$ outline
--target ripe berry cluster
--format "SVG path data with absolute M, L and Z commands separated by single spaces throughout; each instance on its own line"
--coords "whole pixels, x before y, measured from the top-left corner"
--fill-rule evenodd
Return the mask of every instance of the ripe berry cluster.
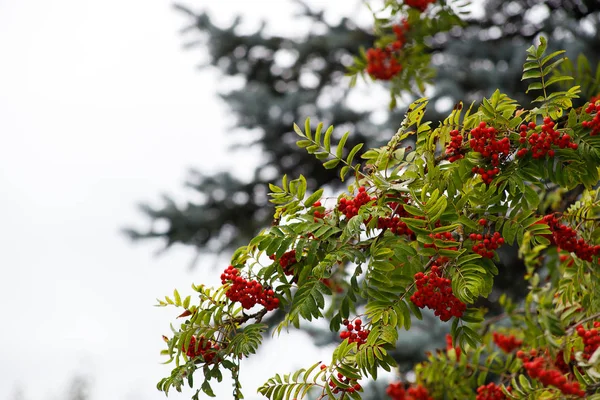
M 472 247 L 472 251 L 486 258 L 493 258 L 494 254 L 493 250 L 495 250 L 505 243 L 505 241 L 501 236 L 499 232 L 494 232 L 492 235 L 486 234 L 485 235 L 473 233 L 469 235 L 469 238 L 474 241 L 480 243 L 475 243 Z
M 452 316 L 461 317 L 463 313 L 466 309 L 466 305 L 453 295 L 450 279 L 441 277 L 440 271 L 437 265 L 433 265 L 429 274 L 426 275 L 420 272 L 415 275 L 415 280 L 417 291 L 412 295 L 410 299 L 417 307 L 422 308 L 426 307 L 433 310 L 435 315 L 440 317 L 441 321 L 448 321 Z
M 571 372 L 571 366 L 567 363 L 565 362 L 564 357 L 564 351 L 560 350 L 557 354 L 554 361 L 554 366 L 558 368 L 563 374 L 566 374 Z M 571 353 L 571 361 L 575 361 L 575 357 L 574 353 Z
M 320 209 L 322 206 L 321 202 L 319 201 L 318 201 L 313 204 L 313 208 L 317 208 L 318 209 L 313 212 L 314 222 L 317 222 L 318 219 L 323 219 L 325 216 L 325 214 L 320 211 Z
M 341 322 L 345 325 L 347 330 L 340 333 L 340 338 L 343 340 L 348 339 L 348 343 L 357 343 L 357 348 L 359 348 L 362 344 L 366 343 L 367 338 L 371 330 L 363 330 L 362 325 L 362 321 L 359 317 L 352 322 L 345 320 Z
M 580 386 L 578 382 L 570 382 L 563 373 L 554 367 L 554 365 L 549 365 L 543 356 L 538 356 L 538 351 L 533 349 L 528 354 L 522 351 L 517 351 L 517 356 L 523 361 L 523 365 L 530 377 L 538 380 L 545 386 L 553 386 L 560 390 L 564 395 L 575 395 L 581 397 L 585 396 L 585 391 L 581 390 Z
M 344 197 L 340 199 L 338 206 L 338 210 L 344 214 L 348 220 L 357 215 L 360 207 L 372 201 L 376 201 L 376 197 L 370 197 L 366 192 L 365 187 L 360 187 L 357 194 L 354 199 L 349 199 Z
M 496 345 L 506 353 L 510 353 L 518 348 L 522 345 L 523 341 L 518 339 L 513 335 L 508 336 L 495 332 L 493 334 L 493 340 Z
M 456 246 L 450 247 L 444 247 L 445 249 L 450 250 L 457 250 L 458 243 L 455 242 L 451 232 L 441 232 L 443 233 L 429 234 L 429 237 L 433 239 L 443 240 L 443 241 L 456 243 Z M 448 261 L 448 257 L 438 257 L 432 265 L 440 267 L 444 263 Z M 425 243 L 423 248 L 432 248 L 437 249 L 438 247 L 433 243 L 429 244 Z
M 571 253 L 571 252 L 576 254 L 578 258 L 587 261 L 592 261 L 592 257 L 600 254 L 600 245 L 593 246 L 589 244 L 583 239 L 577 239 L 577 232 L 573 229 L 559 222 L 558 218 L 555 217 L 554 214 L 544 216 L 542 220 L 543 223 L 547 224 L 552 232 L 552 236 L 549 238 L 553 244 L 557 246 L 561 249 Z
M 403 47 L 406 42 L 405 34 L 406 34 L 410 28 L 410 26 L 407 20 L 403 19 L 401 22 L 401 25 L 396 24 L 391 27 L 396 37 L 396 39 L 391 45 L 394 50 L 398 50 Z
M 600 336 L 596 328 L 600 328 L 600 322 L 595 321 L 593 326 L 594 328 L 587 330 L 580 325 L 576 329 L 578 335 L 582 338 L 584 345 L 583 358 L 588 361 L 591 356 L 600 346 Z
M 541 132 L 536 132 L 536 124 L 532 120 L 528 125 L 522 124 L 520 127 L 520 143 L 524 144 L 528 143 L 531 147 L 532 157 L 536 159 L 544 158 L 545 156 L 554 157 L 555 153 L 551 146 L 557 146 L 562 149 L 569 148 L 576 150 L 578 147 L 577 143 L 572 142 L 571 137 L 567 134 L 562 134 L 554 129 L 555 123 L 550 117 L 545 117 L 541 128 Z M 517 157 L 523 157 L 530 151 L 526 147 L 517 151 Z
M 407 21 L 403 21 L 402 25 L 394 25 L 393 28 L 396 38 L 391 44 L 384 48 L 369 48 L 366 54 L 367 60 L 367 66 L 366 70 L 369 75 L 376 79 L 383 80 L 390 80 L 402 70 L 402 66 L 398 61 L 396 57 L 395 52 L 402 48 L 405 43 L 405 34 L 408 30 L 409 26 Z
M 588 106 L 585 110 L 586 114 L 591 114 L 596 111 L 596 114 L 591 121 L 586 121 L 582 122 L 582 127 L 593 129 L 589 136 L 594 136 L 600 133 L 600 104 L 598 101 L 600 99 L 592 98 L 592 100 Z
M 285 274 L 289 276 L 295 274 L 291 267 L 296 263 L 296 253 L 295 249 L 290 251 L 286 252 L 279 258 L 279 263 L 283 270 Z M 270 259 L 274 260 L 276 256 L 274 254 L 269 256 Z
M 404 3 L 410 7 L 417 9 L 421 12 L 424 12 L 430 4 L 435 3 L 436 0 L 404 0 Z
M 379 229 L 386 229 L 390 231 L 396 235 L 405 235 L 413 237 L 414 236 L 414 232 L 408 228 L 408 227 L 400 218 L 407 217 L 411 217 L 411 215 L 404 209 L 404 205 L 398 202 L 391 202 L 386 204 L 391 208 L 392 214 L 390 217 L 379 217 L 377 227 Z M 403 203 L 408 203 L 408 198 L 402 198 Z
M 406 389 L 404 383 L 398 382 L 389 384 L 386 390 L 386 394 L 393 400 L 433 400 L 433 397 L 430 396 L 427 389 L 420 385 L 412 386 L 412 385 L 407 388 Z
M 361 386 L 357 381 L 344 376 L 342 373 L 338 372 L 337 377 L 339 381 L 351 387 L 346 388 L 338 386 L 336 382 L 332 379 L 329 380 L 329 385 L 332 389 L 332 392 L 335 394 L 342 392 L 352 393 L 363 390 Z M 322 371 L 327 368 L 323 363 L 320 367 Z
M 449 132 L 451 139 L 446 148 L 445 153 L 448 158 L 448 161 L 452 163 L 453 162 L 458 160 L 464 158 L 462 147 L 463 141 L 463 137 L 458 130 L 453 130 Z
M 205 337 L 200 337 L 198 341 L 195 336 L 192 336 L 186 350 L 185 348 L 185 344 L 182 345 L 182 349 L 185 353 L 190 359 L 194 358 L 198 356 L 202 356 L 204 360 L 207 364 L 211 363 L 214 359 L 218 350 L 220 350 L 220 346 L 217 344 L 209 340 L 205 340 Z
M 498 167 L 501 160 L 510 154 L 510 142 L 508 137 L 497 140 L 496 136 L 498 132 L 494 127 L 487 127 L 486 122 L 482 121 L 478 126 L 470 131 L 472 137 L 469 141 L 469 145 L 474 151 L 478 152 L 485 158 L 489 160 L 493 168 L 486 170 L 481 167 L 473 167 L 472 172 L 480 174 L 484 183 L 490 184 L 494 177 L 500 172 Z
M 279 305 L 279 299 L 274 296 L 274 293 L 272 289 L 265 290 L 261 284 L 255 280 L 250 281 L 240 276 L 237 269 L 230 265 L 221 276 L 222 284 L 231 283 L 225 295 L 232 301 L 241 303 L 242 307 L 248 310 L 258 304 L 262 305 L 269 311 L 276 309 Z
M 377 80 L 390 80 L 402 70 L 402 66 L 395 57 L 392 51 L 388 48 L 369 48 L 366 53 L 367 61 L 367 73 Z
M 401 217 L 397 215 L 392 216 L 394 217 L 379 218 L 377 222 L 377 229 L 386 229 L 395 234 L 396 235 L 406 235 L 411 236 L 415 233 L 407 227 L 408 226 L 400 219 Z
M 507 399 L 506 395 L 505 395 L 500 386 L 496 385 L 496 384 L 492 382 L 486 385 L 483 385 L 477 388 L 477 393 L 476 400 L 503 400 Z M 510 392 L 512 388 L 509 386 L 506 390 Z

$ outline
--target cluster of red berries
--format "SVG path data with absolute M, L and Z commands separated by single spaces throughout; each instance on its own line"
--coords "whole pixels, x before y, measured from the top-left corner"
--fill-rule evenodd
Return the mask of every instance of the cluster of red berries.
M 591 136 L 594 136 L 600 133 L 600 104 L 598 101 L 600 98 L 595 98 L 593 96 L 589 104 L 585 111 L 588 115 L 596 111 L 596 114 L 591 121 L 586 121 L 582 122 L 582 127 L 592 129 Z
M 481 242 L 479 243 L 475 243 L 472 247 L 472 251 L 479 254 L 483 257 L 489 258 L 493 258 L 494 254 L 493 251 L 497 249 L 505 243 L 504 239 L 499 232 L 495 232 L 492 234 L 477 234 L 473 233 L 469 235 L 470 239 L 476 242 Z M 480 225 L 481 221 L 485 221 L 486 220 L 480 220 Z
M 405 34 L 407 33 L 410 28 L 410 26 L 407 20 L 403 19 L 401 22 L 401 25 L 396 24 L 391 27 L 396 37 L 396 41 L 392 42 L 391 46 L 396 50 L 398 50 L 403 47 L 406 42 Z
M 415 280 L 417 291 L 412 295 L 410 299 L 417 307 L 422 308 L 426 307 L 433 310 L 435 315 L 440 317 L 440 321 L 448 321 L 452 316 L 461 317 L 466 309 L 466 305 L 453 295 L 450 279 L 441 277 L 441 273 L 437 265 L 433 265 L 429 274 L 427 276 L 421 272 L 415 274 Z
M 498 167 L 494 167 L 486 170 L 487 169 L 480 167 L 476 166 L 472 168 L 472 173 L 481 175 L 482 181 L 488 185 L 490 184 L 495 176 L 499 174 L 500 170 Z
M 221 276 L 222 284 L 231 283 L 225 295 L 233 302 L 239 302 L 243 308 L 248 309 L 252 308 L 257 304 L 261 305 L 269 311 L 273 310 L 279 307 L 279 299 L 275 297 L 272 289 L 265 290 L 261 284 L 255 280 L 250 281 L 240 276 L 237 269 L 230 265 Z
M 404 0 L 404 3 L 410 7 L 417 9 L 421 12 L 424 12 L 430 4 L 435 3 L 436 0 Z
M 564 395 L 575 395 L 581 397 L 585 397 L 585 391 L 581 390 L 580 386 L 578 382 L 570 382 L 563 373 L 554 367 L 554 365 L 549 365 L 543 356 L 538 356 L 538 350 L 532 349 L 528 354 L 523 351 L 518 351 L 517 356 L 523 361 L 523 365 L 530 377 L 538 380 L 545 386 L 553 386 L 560 390 Z
M 593 323 L 594 328 L 587 330 L 580 325 L 576 329 L 578 335 L 582 338 L 584 344 L 583 359 L 588 360 L 592 355 L 600 346 L 600 336 L 596 328 L 600 328 L 600 322 L 597 321 Z
M 377 80 L 390 80 L 402 70 L 402 66 L 395 57 L 389 48 L 369 48 L 366 53 L 367 61 L 367 73 Z
M 533 159 L 539 159 L 547 156 L 554 157 L 555 153 L 551 146 L 557 146 L 562 149 L 569 148 L 575 150 L 578 148 L 578 144 L 573 142 L 571 138 L 568 134 L 562 134 L 554 129 L 555 123 L 551 118 L 545 116 L 540 134 L 536 132 L 536 125 L 533 121 L 526 125 L 522 124 L 520 127 L 520 137 L 519 141 L 522 145 L 527 143 L 530 145 Z M 517 151 L 517 157 L 523 157 L 530 151 L 526 147 Z
M 441 240 L 449 242 L 455 242 L 451 232 L 441 232 L 443 233 L 429 234 L 429 238 Z M 440 257 L 435 260 L 433 265 L 440 266 L 448 260 L 446 257 Z M 432 248 L 437 249 L 437 246 L 433 243 L 429 244 L 425 243 L 423 248 Z M 445 249 L 450 250 L 456 250 L 459 248 L 456 246 L 452 247 L 444 247 Z
M 406 389 L 404 383 L 398 382 L 389 384 L 386 390 L 386 394 L 393 400 L 433 400 L 433 397 L 430 396 L 427 389 L 420 385 L 412 386 L 412 385 L 407 388 Z
M 573 229 L 559 222 L 558 218 L 554 217 L 554 213 L 546 216 L 540 221 L 548 225 L 553 235 L 549 238 L 553 244 L 557 246 L 561 249 L 571 253 L 571 252 L 576 254 L 578 258 L 587 261 L 592 261 L 592 257 L 600 254 L 600 245 L 593 246 L 589 244 L 583 239 L 577 239 L 577 232 Z
M 396 202 L 391 202 L 387 204 L 392 210 L 392 216 L 383 218 L 384 217 L 380 217 L 377 222 L 377 229 L 386 229 L 390 231 L 396 235 L 405 235 L 412 236 L 414 233 L 408 227 L 400 218 L 410 216 L 410 214 L 405 211 L 403 204 Z M 405 204 L 409 199 L 403 198 Z
M 571 366 L 567 363 L 565 362 L 564 357 L 564 351 L 560 350 L 557 354 L 554 361 L 554 366 L 556 367 L 564 374 L 571 372 Z M 575 361 L 575 357 L 573 353 L 571 353 L 571 361 Z
M 279 258 L 279 263 L 283 270 L 285 274 L 289 276 L 295 274 L 291 267 L 296 263 L 296 253 L 295 249 L 290 251 L 286 252 Z M 276 256 L 274 254 L 269 256 L 270 259 L 274 260 Z
M 332 389 L 332 392 L 335 394 L 342 392 L 352 393 L 363 390 L 361 386 L 357 381 L 344 376 L 342 373 L 338 372 L 337 377 L 339 381 L 349 386 L 348 388 L 338 387 L 337 383 L 332 379 L 329 380 L 329 385 Z M 320 369 L 323 370 L 327 368 L 327 366 L 321 363 Z
M 340 200 L 338 206 L 338 210 L 344 214 L 348 220 L 357 215 L 360 207 L 372 201 L 376 201 L 376 197 L 370 197 L 367 193 L 365 187 L 360 187 L 357 194 L 354 199 L 350 199 L 343 197 Z
M 448 158 L 448 161 L 452 163 L 453 162 L 458 160 L 464 158 L 462 147 L 463 141 L 463 137 L 458 130 L 453 130 L 449 132 L 451 139 L 446 148 L 445 153 Z
M 415 233 L 407 227 L 408 226 L 400 219 L 401 217 L 397 215 L 392 216 L 394 217 L 379 218 L 377 222 L 377 229 L 386 229 L 395 234 L 396 235 L 406 235 L 411 236 Z
M 347 330 L 340 333 L 340 338 L 343 340 L 348 339 L 348 343 L 357 343 L 358 349 L 362 344 L 366 343 L 367 338 L 371 330 L 364 330 L 362 327 L 362 321 L 359 317 L 352 322 L 345 319 L 341 322 L 345 325 Z
M 405 34 L 409 28 L 408 22 L 405 19 L 401 25 L 394 25 L 393 28 L 396 38 L 391 44 L 384 48 L 369 48 L 366 54 L 367 62 L 367 66 L 366 70 L 369 75 L 376 79 L 383 80 L 390 80 L 402 70 L 402 66 L 398 61 L 394 53 L 405 45 Z
M 317 222 L 318 219 L 323 219 L 325 216 L 326 215 L 319 210 L 319 208 L 323 207 L 320 201 L 318 201 L 313 204 L 313 208 L 317 208 L 318 209 L 313 212 L 314 222 Z
M 456 360 L 460 362 L 461 352 L 462 352 L 460 347 L 454 347 L 453 344 L 452 336 L 448 333 L 445 338 L 446 340 L 446 352 L 451 351 L 449 350 L 454 350 L 456 355 Z
M 501 386 L 496 385 L 496 384 L 492 382 L 486 385 L 483 385 L 477 388 L 477 393 L 476 400 L 503 400 L 508 399 L 502 390 Z M 510 386 L 506 388 L 508 392 L 511 392 L 511 388 Z
M 480 167 L 473 167 L 472 172 L 480 174 L 484 183 L 490 184 L 494 177 L 500 172 L 498 167 L 502 158 L 508 156 L 510 152 L 510 142 L 508 137 L 497 140 L 496 136 L 498 132 L 494 127 L 487 127 L 486 122 L 482 121 L 478 126 L 470 131 L 472 137 L 469 141 L 470 147 L 475 151 L 480 153 L 484 158 L 489 159 L 493 168 L 486 170 Z
M 198 356 L 202 356 L 204 360 L 207 364 L 212 362 L 216 356 L 216 352 L 221 349 L 219 345 L 209 340 L 205 340 L 205 337 L 200 337 L 198 341 L 195 336 L 192 336 L 186 350 L 185 348 L 185 344 L 182 345 L 182 349 L 185 353 L 190 359 L 194 358 Z
M 493 340 L 496 345 L 506 353 L 511 353 L 522 345 L 523 341 L 518 339 L 513 335 L 508 336 L 495 332 L 493 334 Z
M 473 233 L 469 235 L 469 238 L 475 242 L 480 242 L 476 243 L 472 246 L 472 251 L 486 258 L 494 258 L 494 253 L 493 251 L 497 249 L 505 243 L 505 240 L 501 236 L 499 232 L 495 232 L 491 235 L 487 234 L 477 234 Z

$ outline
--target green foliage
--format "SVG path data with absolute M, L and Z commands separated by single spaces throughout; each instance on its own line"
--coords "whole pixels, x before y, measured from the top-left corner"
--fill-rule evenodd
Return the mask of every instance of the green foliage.
M 333 126 L 329 127 L 322 136 L 323 123 L 319 123 L 314 134 L 311 131 L 310 118 L 305 121 L 305 128 L 304 132 L 294 123 L 294 130 L 298 135 L 304 139 L 296 142 L 297 146 L 301 148 L 305 148 L 309 154 L 314 154 L 318 160 L 328 160 L 323 163 L 323 167 L 327 169 L 332 169 L 337 167 L 341 161 L 344 165 L 341 169 L 340 176 L 342 182 L 351 168 L 355 173 L 360 169 L 360 164 L 352 165 L 354 158 L 363 146 L 362 143 L 355 145 L 350 151 L 345 159 L 343 157 L 343 149 L 351 132 L 344 133 L 335 149 L 335 153 L 331 150 L 331 138 L 334 128 Z
M 333 126 L 324 131 L 322 122 L 313 130 L 308 118 L 303 130 L 294 124 L 294 130 L 301 138 L 296 144 L 315 157 L 325 169 L 339 168 L 342 182 L 352 170 L 353 181 L 339 197 L 323 197 L 324 187 L 308 194 L 308 181 L 303 175 L 291 180 L 284 174 L 280 186 L 269 184 L 275 210 L 272 225 L 233 253 L 231 264 L 238 276 L 223 279 L 223 286 L 214 290 L 194 285 L 198 299 L 182 298 L 177 291 L 158 305 L 182 308 L 187 319 L 166 339 L 169 362 L 176 362 L 171 376 L 160 381 L 157 387 L 167 393 L 171 387 L 194 386 L 193 375 L 200 368 L 203 376 L 202 392 L 213 396 L 210 380 L 222 381 L 221 369 L 229 370 L 234 380 L 234 398 L 243 398 L 239 381 L 239 360 L 256 352 L 268 327 L 261 321 L 272 308 L 254 300 L 249 307 L 243 300 L 275 299 L 283 316 L 276 332 L 326 317 L 333 332 L 345 326 L 329 366 L 316 364 L 291 374 L 277 374 L 258 389 L 268 399 L 302 398 L 320 391 L 319 398 L 362 398 L 363 390 L 357 380 L 377 380 L 380 370 L 392 371 L 398 364 L 392 353 L 398 346 L 401 330 L 411 330 L 414 317 L 420 320 L 426 307 L 449 324 L 451 335 L 447 348 L 428 355 L 426 360 L 415 367 L 418 384 L 434 398 L 471 399 L 484 384 L 497 381 L 506 397 L 516 399 L 536 398 L 553 399 L 596 394 L 600 385 L 598 358 L 574 331 L 580 325 L 591 330 L 600 315 L 598 260 L 600 253 L 600 198 L 597 192 L 600 143 L 581 123 L 595 117 L 572 107 L 580 88 L 576 85 L 557 92 L 555 83 L 572 82 L 572 77 L 556 74 L 564 52 L 559 51 L 546 55 L 547 41 L 542 37 L 539 44 L 528 49 L 522 79 L 536 79 L 526 91 L 540 90 L 539 107 L 519 109 L 518 102 L 499 90 L 465 110 L 460 102 L 438 126 L 424 119 L 428 99 L 419 99 L 411 103 L 399 128 L 386 145 L 363 152 L 364 167 L 353 163 L 363 144 L 356 144 L 344 155 L 348 132 L 332 147 Z M 517 305 L 504 295 L 499 301 L 505 313 L 491 316 L 480 301 L 495 295 L 493 282 L 503 271 L 497 267 L 502 246 L 516 246 L 526 268 L 527 297 Z M 549 371 L 561 368 L 560 357 L 576 363 L 559 371 L 567 383 L 579 385 L 573 394 L 532 374 L 524 356 L 515 356 L 518 348 L 544 360 Z M 576 145 L 568 146 L 549 141 L 542 157 L 528 153 L 551 128 L 559 139 Z M 509 350 L 497 338 L 498 331 L 517 335 L 519 343 Z M 543 204 L 560 203 L 547 214 Z M 575 197 L 565 202 L 560 196 L 567 192 Z M 537 129 L 538 118 L 544 119 L 544 127 Z M 560 218 L 560 224 L 544 217 Z M 441 1 L 442 12 L 449 5 Z
M 538 114 L 548 115 L 554 119 L 562 116 L 563 110 L 572 106 L 572 99 L 577 98 L 580 91 L 580 86 L 574 86 L 565 91 L 554 91 L 548 95 L 548 88 L 553 84 L 574 80 L 572 76 L 560 74 L 555 74 L 551 75 L 555 69 L 567 59 L 565 57 L 555 58 L 562 55 L 567 51 L 562 50 L 556 51 L 548 55 L 545 55 L 547 44 L 545 37 L 540 37 L 540 45 L 536 47 L 532 45 L 527 51 L 527 58 L 523 68 L 523 73 L 522 80 L 533 79 L 539 79 L 539 81 L 529 84 L 526 93 L 533 90 L 541 90 L 543 94 L 532 101 L 535 103 L 542 103 Z

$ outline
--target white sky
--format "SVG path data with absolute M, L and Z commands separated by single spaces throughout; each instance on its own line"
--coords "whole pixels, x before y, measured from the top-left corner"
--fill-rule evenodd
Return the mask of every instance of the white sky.
M 154 385 L 171 370 L 160 363 L 161 338 L 177 314 L 175 310 L 153 308 L 156 298 L 170 293 L 175 287 L 188 294 L 191 281 L 217 284 L 217 270 L 209 276 L 205 272 L 215 264 L 213 259 L 191 272 L 186 268 L 192 256 L 192 249 L 177 248 L 158 258 L 152 256 L 159 246 L 154 242 L 132 247 L 118 231 L 127 224 L 145 222 L 134 207 L 142 200 L 156 201 L 162 191 L 183 197 L 182 185 L 187 167 L 197 167 L 207 171 L 224 168 L 238 168 L 255 154 L 225 158 L 224 131 L 232 122 L 215 96 L 218 75 L 212 70 L 195 70 L 202 49 L 183 52 L 178 31 L 186 22 L 167 1 L 119 0 L 0 0 L 0 219 L 2 226 L 0 237 L 0 285 L 2 324 L 0 331 L 0 399 L 11 399 L 16 387 L 23 388 L 27 400 L 59 400 L 73 374 L 82 373 L 93 378 L 93 400 L 152 400 L 165 398 Z M 319 354 L 309 344 L 299 345 L 300 333 L 272 344 L 242 371 L 248 399 L 255 398 L 255 388 L 276 371 L 284 353 L 289 360 L 289 370 L 318 361 Z M 269 16 L 275 30 L 295 31 L 290 17 L 295 9 L 289 1 L 247 1 L 221 0 L 211 7 L 214 16 L 226 22 L 237 10 L 251 16 Z M 355 3 L 338 0 L 321 3 L 355 13 Z M 230 398 L 226 384 L 218 392 L 218 398 Z M 190 392 L 180 395 L 175 392 L 168 398 L 189 399 Z

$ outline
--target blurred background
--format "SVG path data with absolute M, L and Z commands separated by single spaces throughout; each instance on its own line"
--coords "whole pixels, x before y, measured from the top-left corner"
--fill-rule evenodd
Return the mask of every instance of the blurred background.
M 0 0 L 0 240 L 0 287 L 2 322 L 0 333 L 0 400 L 137 400 L 164 399 L 154 384 L 171 370 L 159 354 L 177 310 L 154 308 L 155 300 L 178 288 L 183 295 L 191 294 L 191 282 L 215 285 L 232 249 L 244 243 L 270 220 L 266 183 L 278 180 L 282 174 L 311 176 L 310 189 L 332 184 L 333 176 L 295 147 L 290 125 L 309 116 L 352 132 L 351 140 L 380 146 L 396 129 L 404 108 L 388 113 L 386 90 L 380 83 L 362 84 L 349 93 L 344 71 L 359 48 L 373 46 L 372 19 L 362 1 L 221 1 L 208 4 L 197 0 L 168 1 Z M 459 100 L 470 101 L 500 88 L 527 105 L 520 77 L 525 50 L 540 33 L 550 35 L 553 48 L 566 48 L 571 58 L 584 51 L 595 70 L 600 54 L 600 3 L 596 0 L 484 0 L 475 2 L 467 26 L 430 38 L 437 78 L 427 94 L 433 97 L 428 116 L 436 121 Z M 249 399 L 256 398 L 256 388 L 277 371 L 290 371 L 328 358 L 337 337 L 316 325 L 305 331 L 285 334 L 243 364 L 242 379 Z M 405 334 L 395 356 L 404 372 L 423 357 L 423 351 L 443 346 L 446 327 L 427 316 L 410 335 Z M 493 312 L 497 294 L 507 290 L 517 299 L 524 289 L 510 284 L 522 267 L 510 250 L 502 258 L 504 269 L 488 305 Z M 228 383 L 214 387 L 218 398 L 230 398 Z M 385 384 L 370 389 L 370 398 L 384 398 Z M 170 398 L 189 399 L 193 391 L 170 394 Z

